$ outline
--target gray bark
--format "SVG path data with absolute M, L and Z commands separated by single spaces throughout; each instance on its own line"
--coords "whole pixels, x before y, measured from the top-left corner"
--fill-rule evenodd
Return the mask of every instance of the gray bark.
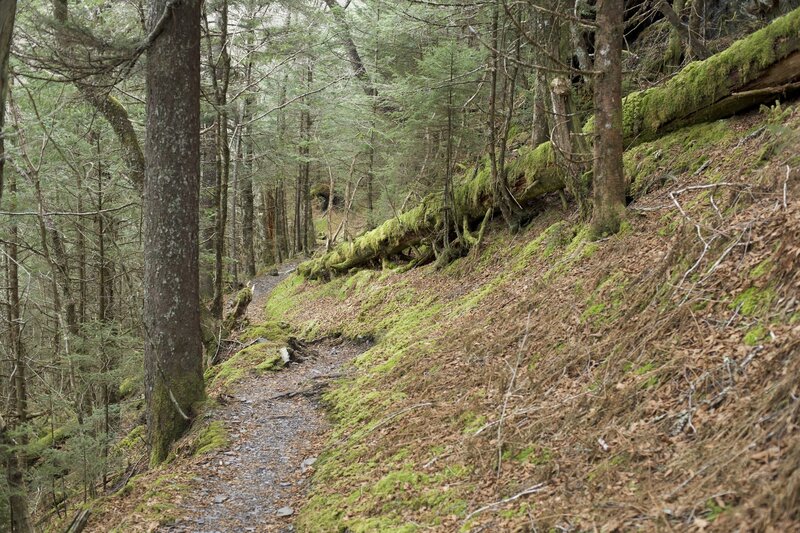
M 145 187 L 143 213 L 145 222 L 144 241 L 144 267 L 145 387 L 148 435 L 151 452 L 151 464 L 159 463 L 166 458 L 171 445 L 189 425 L 193 405 L 204 397 L 200 327 L 198 242 L 200 90 L 200 0 L 185 0 L 172 8 L 172 19 L 148 52 L 146 76 L 147 86 L 147 122 Z M 152 27 L 167 7 L 168 0 L 151 0 L 149 21 Z
M 621 91 L 622 77 L 622 55 L 624 20 L 624 0 L 597 0 L 597 23 L 595 67 L 598 73 L 595 80 L 594 108 L 595 112 L 594 145 L 594 208 L 592 224 L 593 231 L 597 236 L 618 231 L 624 214 L 626 187 L 623 169 L 623 112 Z

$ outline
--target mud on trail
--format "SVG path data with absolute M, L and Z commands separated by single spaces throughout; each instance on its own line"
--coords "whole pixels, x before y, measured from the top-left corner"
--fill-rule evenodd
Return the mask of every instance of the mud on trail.
M 188 473 L 188 489 L 177 506 L 178 521 L 169 526 L 161 526 L 158 531 L 203 533 L 241 531 L 293 531 L 292 522 L 306 494 L 316 458 L 320 451 L 329 425 L 324 408 L 319 402 L 319 393 L 325 384 L 343 373 L 343 366 L 362 350 L 358 346 L 333 340 L 309 346 L 308 357 L 301 362 L 291 363 L 282 371 L 250 376 L 238 383 L 220 399 L 220 404 L 205 416 L 223 423 L 228 435 L 228 446 L 195 459 Z M 289 274 L 284 265 L 279 276 L 262 276 L 250 282 L 254 289 L 253 300 L 248 309 L 248 317 L 253 324 L 263 321 L 263 308 L 272 289 Z

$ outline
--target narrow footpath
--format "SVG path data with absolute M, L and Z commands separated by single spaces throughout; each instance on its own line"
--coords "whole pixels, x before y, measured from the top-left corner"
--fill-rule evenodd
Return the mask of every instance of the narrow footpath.
M 327 342 L 310 346 L 311 356 L 299 363 L 293 363 L 280 372 L 270 372 L 260 376 L 253 375 L 238 383 L 220 406 L 212 411 L 209 416 L 224 423 L 229 439 L 229 446 L 208 455 L 197 466 L 196 474 L 190 481 L 190 490 L 178 505 L 182 516 L 176 524 L 159 529 L 165 532 L 186 533 L 294 531 L 293 520 L 307 493 L 309 480 L 329 426 L 324 408 L 320 405 L 318 395 L 306 393 L 341 375 L 343 365 L 357 355 L 359 347 L 345 343 Z M 278 276 L 262 276 L 253 280 L 254 295 L 247 314 L 252 323 L 263 321 L 263 308 L 272 289 L 289 274 L 285 265 Z

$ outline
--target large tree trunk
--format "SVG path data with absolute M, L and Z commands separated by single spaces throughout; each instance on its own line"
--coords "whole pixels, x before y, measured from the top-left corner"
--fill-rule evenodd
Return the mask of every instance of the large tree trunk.
M 720 119 L 776 98 L 788 91 L 800 89 L 800 7 L 764 28 L 705 61 L 692 63 L 662 86 L 631 94 L 623 100 L 623 139 L 628 147 L 658 138 L 670 132 L 689 125 Z M 317 277 L 342 272 L 384 256 L 392 255 L 422 241 L 441 223 L 441 195 L 433 194 L 425 198 L 417 207 L 363 235 L 351 243 L 344 243 L 325 255 L 301 265 L 298 270 L 306 276 Z M 520 148 L 515 160 L 508 164 L 508 182 L 516 200 L 524 206 L 545 194 L 564 188 L 563 174 L 554 162 L 552 145 L 547 141 L 534 149 Z M 475 221 L 483 217 L 492 200 L 492 184 L 489 169 L 484 165 L 474 178 L 466 180 L 454 190 L 456 209 L 465 217 Z M 594 118 L 584 128 L 585 134 L 594 132 Z
M 242 163 L 244 171 L 241 178 L 241 198 L 243 215 L 242 228 L 242 236 L 244 251 L 244 265 L 246 274 L 250 278 L 255 277 L 256 273 L 255 242 L 254 238 L 255 214 L 253 179 L 254 160 L 252 134 L 252 125 L 249 124 L 252 118 L 252 110 L 255 104 L 255 95 L 249 92 L 243 101 L 242 122 L 244 128 L 240 134 L 240 147 L 244 142 L 244 159 Z M 246 70 L 246 83 L 249 87 L 252 81 L 253 58 L 251 53 Z M 253 32 L 249 32 L 248 37 L 248 47 L 252 47 L 253 37 Z
M 189 425 L 193 405 L 204 397 L 200 318 L 198 255 L 200 52 L 200 0 L 185 0 L 172 7 L 172 19 L 148 52 L 146 75 L 147 85 L 147 158 L 144 201 L 144 271 L 145 385 L 148 433 L 152 464 L 165 460 L 171 445 Z M 151 0 L 150 25 L 154 24 L 171 2 L 167 0 Z
M 597 23 L 595 68 L 598 72 L 595 81 L 594 99 L 595 119 L 594 142 L 594 203 L 592 225 L 592 231 L 597 236 L 616 233 L 619 229 L 625 210 L 626 183 L 623 171 L 623 114 L 621 96 L 622 86 L 622 53 L 624 20 L 624 0 L 597 0 Z
M 252 180 L 253 176 L 253 164 L 252 160 L 253 156 L 251 145 L 249 140 L 239 140 L 247 143 L 244 153 L 244 170 L 243 175 L 240 179 L 241 186 L 242 220 L 242 234 L 244 262 L 244 270 L 249 279 L 256 276 L 255 244 L 254 234 L 255 220 L 255 200 Z
M 348 59 L 355 77 L 361 82 L 364 92 L 369 96 L 376 96 L 377 92 L 370 79 L 363 61 L 353 39 L 344 9 L 338 4 L 336 0 L 323 0 L 330 10 L 334 20 L 338 34 L 337 36 L 346 51 Z

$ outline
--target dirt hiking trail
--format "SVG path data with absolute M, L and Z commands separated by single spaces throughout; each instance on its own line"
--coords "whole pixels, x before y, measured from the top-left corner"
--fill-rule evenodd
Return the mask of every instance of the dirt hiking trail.
M 310 355 L 302 362 L 289 364 L 283 371 L 248 377 L 234 386 L 230 394 L 220 399 L 221 405 L 210 412 L 208 416 L 223 423 L 228 434 L 228 446 L 202 457 L 196 466 L 196 474 L 189 480 L 190 490 L 178 505 L 182 516 L 174 525 L 161 527 L 159 531 L 188 533 L 294 531 L 293 519 L 304 500 L 316 459 L 329 426 L 324 408 L 319 404 L 319 394 L 324 384 L 340 375 L 344 364 L 360 352 L 359 346 L 329 341 L 309 346 Z M 263 309 L 269 295 L 276 285 L 288 276 L 293 267 L 283 265 L 278 276 L 264 275 L 253 280 L 254 291 L 253 300 L 248 309 L 248 318 L 255 324 L 263 320 Z

